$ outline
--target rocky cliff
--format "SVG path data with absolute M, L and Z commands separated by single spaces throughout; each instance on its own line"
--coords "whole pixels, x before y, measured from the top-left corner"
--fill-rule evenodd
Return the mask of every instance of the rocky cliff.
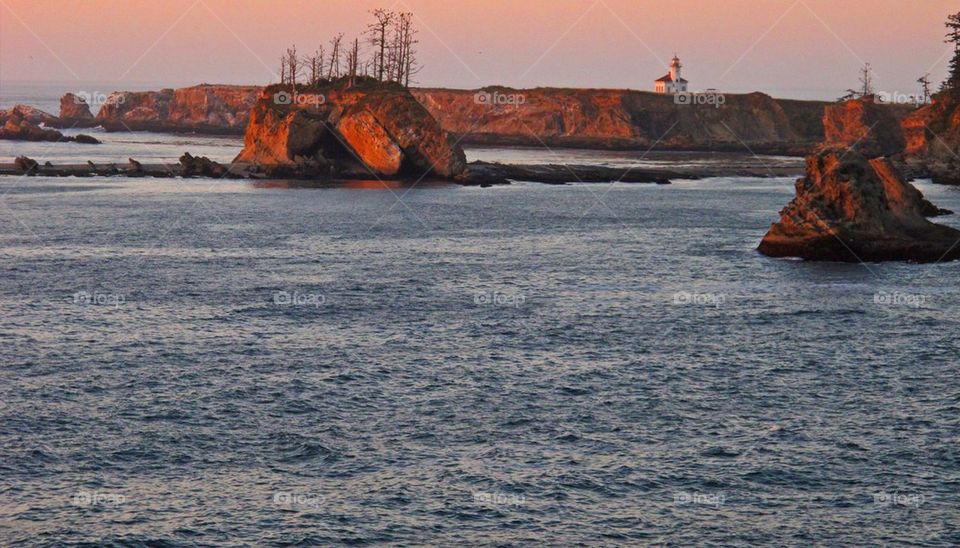
M 466 167 L 465 154 L 452 138 L 408 91 L 398 86 L 369 83 L 353 87 L 337 84 L 292 93 L 288 87 L 272 86 L 261 93 L 252 111 L 245 137 L 245 146 L 234 162 L 274 176 L 285 174 L 305 177 L 370 176 L 385 178 L 433 176 L 451 178 L 461 175 Z
M 569 146 L 597 148 L 648 148 L 654 145 L 666 149 L 745 150 L 745 145 L 758 151 L 803 153 L 821 140 L 823 135 L 821 116 L 825 103 L 777 100 L 759 92 L 745 95 L 687 96 L 688 102 L 679 104 L 674 96 L 626 90 L 560 89 L 517 90 L 504 88 L 488 88 L 478 91 L 431 89 L 417 89 L 412 92 L 441 123 L 445 129 L 461 136 L 464 143 Z
M 245 130 L 250 112 L 262 88 L 251 86 L 204 85 L 185 88 L 143 92 L 116 92 L 110 95 L 96 117 L 97 123 L 109 131 L 141 130 L 167 132 L 196 132 L 220 134 L 242 134 Z
M 960 185 L 960 96 L 944 93 L 938 95 L 933 103 L 917 110 L 903 120 L 902 125 L 905 138 L 906 160 L 910 167 L 919 174 L 931 177 L 935 183 Z
M 821 115 L 825 103 L 774 99 L 760 93 L 744 95 L 723 95 L 723 104 L 678 105 L 673 96 L 626 90 L 580 89 L 558 89 L 515 90 L 504 88 L 487 88 L 482 90 L 415 89 L 411 92 L 441 124 L 446 131 L 456 134 L 464 143 L 498 145 L 568 146 L 620 149 L 645 149 L 654 144 L 666 149 L 745 150 L 744 144 L 760 152 L 804 153 L 823 138 Z M 202 85 L 190 88 L 149 92 L 116 92 L 100 112 L 96 119 L 110 130 L 138 129 L 160 131 L 190 131 L 216 133 L 242 133 L 260 88 L 255 87 Z
M 71 93 L 67 93 L 60 99 L 60 108 L 59 121 L 62 127 L 70 128 L 77 127 L 92 127 L 99 125 L 91 111 L 87 102 L 83 97 Z
M 828 148 L 842 148 L 855 150 L 870 158 L 894 155 L 904 151 L 905 141 L 899 119 L 895 116 L 893 107 L 883 107 L 877 104 L 872 96 L 826 106 L 824 113 L 823 123 L 824 129 L 824 146 Z
M 83 144 L 100 144 L 98 140 L 88 135 L 66 136 L 52 127 L 64 127 L 61 119 L 38 109 L 24 105 L 17 105 L 9 110 L 0 110 L 0 139 L 6 140 L 65 142 L 75 142 Z

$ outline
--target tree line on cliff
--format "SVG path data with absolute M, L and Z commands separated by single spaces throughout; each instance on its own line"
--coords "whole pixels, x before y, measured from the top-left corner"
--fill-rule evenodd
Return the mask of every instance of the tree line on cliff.
M 323 44 L 312 54 L 302 55 L 294 44 L 281 56 L 280 83 L 295 87 L 300 84 L 312 87 L 328 81 L 344 79 L 352 86 L 359 77 L 374 78 L 380 82 L 395 82 L 409 88 L 412 77 L 422 69 L 418 62 L 416 48 L 418 31 L 414 27 L 413 13 L 378 9 L 370 11 L 374 21 L 367 26 L 362 42 L 359 37 L 345 44 L 343 33 L 336 34 L 328 43 L 329 51 Z M 370 47 L 367 51 L 363 51 L 361 43 Z

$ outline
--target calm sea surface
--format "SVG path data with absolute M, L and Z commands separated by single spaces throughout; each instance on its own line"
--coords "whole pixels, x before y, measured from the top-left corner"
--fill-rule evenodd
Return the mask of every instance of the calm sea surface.
M 960 544 L 960 374 L 958 331 L 960 272 L 955 264 L 817 264 L 764 258 L 753 249 L 793 193 L 793 179 L 714 179 L 669 185 L 516 185 L 487 189 L 447 186 L 385 187 L 377 182 L 340 187 L 274 182 L 107 178 L 65 179 L 2 177 L 0 192 L 0 545 L 104 544 L 120 546 L 417 544 L 786 545 Z M 113 133 L 101 147 L 0 142 L 0 162 L 22 153 L 41 160 L 173 158 L 187 150 L 227 161 L 238 151 L 239 139 Z M 654 161 L 631 155 L 561 150 L 560 162 L 617 164 Z M 918 183 L 936 204 L 960 211 L 960 191 Z M 517 161 L 541 152 L 470 150 L 471 158 Z

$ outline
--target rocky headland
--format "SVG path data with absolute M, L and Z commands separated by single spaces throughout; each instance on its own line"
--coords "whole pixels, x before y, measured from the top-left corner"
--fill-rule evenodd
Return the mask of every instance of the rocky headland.
M 886 156 L 900 153 L 904 143 L 900 125 L 886 116 L 881 108 L 868 98 L 828 107 L 824 116 L 825 133 L 829 138 L 817 153 L 807 158 L 806 176 L 796 182 L 796 196 L 782 212 L 780 220 L 771 227 L 759 246 L 759 252 L 772 257 L 797 257 L 810 260 L 856 262 L 863 261 L 900 261 L 933 262 L 960 259 L 960 231 L 930 222 L 927 217 L 948 213 L 927 201 L 917 189 L 907 182 L 895 164 Z
M 579 89 L 560 88 L 519 90 L 497 87 L 480 90 L 410 89 L 412 94 L 440 124 L 442 128 L 464 144 L 499 146 L 546 146 L 628 150 L 641 149 L 744 152 L 746 145 L 755 152 L 797 155 L 807 154 L 823 139 L 822 112 L 826 102 L 775 99 L 761 93 L 723 96 L 724 105 L 678 104 L 673 96 L 629 90 Z M 201 85 L 186 89 L 114 93 L 96 117 L 99 124 L 112 131 L 135 130 L 229 134 L 243 134 L 252 108 L 262 88 L 255 87 Z

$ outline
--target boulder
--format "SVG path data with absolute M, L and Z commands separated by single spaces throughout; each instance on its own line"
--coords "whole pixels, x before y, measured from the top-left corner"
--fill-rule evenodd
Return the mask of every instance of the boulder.
M 960 259 L 960 231 L 928 221 L 925 217 L 936 210 L 916 188 L 906 182 L 893 164 L 886 158 L 869 159 L 857 152 L 844 149 L 827 149 L 807 159 L 807 175 L 796 183 L 796 198 L 781 213 L 781 219 L 771 227 L 758 248 L 761 253 L 774 257 L 797 257 L 810 260 L 841 261 L 847 262 L 896 260 L 901 261 L 931 262 Z
M 852 149 L 869 158 L 894 155 L 904 151 L 906 143 L 900 123 L 891 110 L 876 104 L 875 100 L 872 96 L 847 101 L 840 104 L 830 105 L 825 108 L 823 120 L 825 137 L 823 148 Z
M 193 177 L 197 176 L 211 178 L 234 178 L 235 176 L 230 172 L 228 167 L 222 165 L 205 157 L 195 157 L 188 153 L 184 153 L 179 159 L 182 169 L 180 174 L 184 177 Z
M 15 167 L 25 173 L 29 173 L 37 171 L 39 168 L 38 162 L 25 156 L 20 156 L 14 159 L 14 163 Z

